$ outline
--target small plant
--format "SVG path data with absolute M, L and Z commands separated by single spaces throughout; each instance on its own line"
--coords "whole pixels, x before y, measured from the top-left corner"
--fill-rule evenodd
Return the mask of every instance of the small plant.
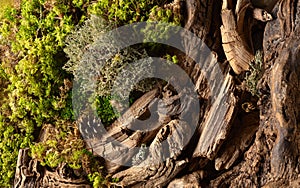
M 111 104 L 111 96 L 102 97 L 98 96 L 100 97 L 97 97 L 94 104 L 98 115 L 105 127 L 109 125 L 120 116 L 120 113 L 117 113 L 117 111 L 114 111 L 113 107 Z
M 165 22 L 170 23 L 176 25 L 180 25 L 182 20 L 181 9 L 180 1 L 175 1 L 172 3 L 166 4 L 162 6 L 157 6 L 159 5 L 154 6 L 150 11 L 148 22 L 149 21 Z
M 156 5 L 161 6 L 167 2 L 167 0 L 142 0 L 138 1 L 126 0 L 102 0 L 93 4 L 89 9 L 90 14 L 95 14 L 103 17 L 107 20 L 113 21 L 113 22 L 117 23 L 118 26 L 132 23 L 137 22 L 146 21 L 149 17 L 150 9 Z
M 74 75 L 74 79 L 78 82 L 80 89 L 84 93 L 94 92 L 91 96 L 91 100 L 103 123 L 107 125 L 117 118 L 119 114 L 115 114 L 111 105 L 111 100 L 117 100 L 121 103 L 126 103 L 127 97 L 124 92 L 126 90 L 128 95 L 133 90 L 144 92 L 149 91 L 154 86 L 154 81 L 145 80 L 140 82 L 137 84 L 130 82 L 134 80 L 139 81 L 141 76 L 149 75 L 149 76 L 153 75 L 153 68 L 151 68 L 151 60 L 144 49 L 137 49 L 130 47 L 123 49 L 119 49 L 117 45 L 114 44 L 114 38 L 110 38 L 105 34 L 113 27 L 110 27 L 108 22 L 97 16 L 93 16 L 85 22 L 83 26 L 72 32 L 67 38 L 65 51 L 69 57 L 69 61 L 65 64 L 64 69 L 70 72 Z M 77 99 L 80 100 L 80 94 Z M 77 102 L 80 104 L 85 102 Z
M 6 9 L 9 8 L 10 8 L 14 6 L 14 0 L 0 0 L 0 19 L 4 16 L 3 13 L 5 14 Z
M 167 59 L 167 60 L 173 62 L 175 64 L 177 64 L 179 60 L 178 59 L 177 55 L 170 56 L 172 55 L 168 54 L 164 57 Z
M 102 187 L 108 183 L 106 179 L 98 172 L 95 172 L 88 175 L 89 182 L 90 180 L 91 184 L 92 182 L 93 188 L 98 188 Z
M 255 57 L 254 61 L 250 64 L 250 68 L 249 72 L 246 73 L 245 81 L 246 85 L 246 89 L 254 96 L 259 96 L 259 92 L 257 88 L 258 81 L 261 79 L 263 72 L 263 52 L 261 51 L 257 51 L 255 55 Z
M 154 41 L 147 45 L 148 49 L 147 53 L 152 54 L 159 55 L 160 57 L 168 55 L 168 53 L 172 53 L 173 50 L 170 50 L 170 48 L 171 47 L 160 44 L 163 41 L 167 41 L 171 37 L 170 34 L 176 33 L 176 29 L 180 29 L 179 28 L 174 26 L 179 26 L 181 25 L 182 17 L 180 9 L 181 9 L 180 1 L 175 1 L 172 3 L 166 4 L 162 6 L 154 6 L 150 11 L 149 17 L 147 20 L 150 24 L 145 25 L 147 26 L 141 31 L 144 33 L 145 41 Z M 152 23 L 156 23 L 155 24 L 151 24 Z M 174 55 L 176 54 L 171 54 Z
M 90 156 L 86 151 L 84 142 L 81 138 L 79 131 L 74 123 L 66 121 L 57 121 L 55 125 L 47 124 L 43 126 L 43 134 L 40 142 L 36 143 L 31 146 L 31 154 L 32 158 L 40 161 L 42 165 L 46 165 L 52 168 L 58 167 L 57 166 L 62 163 L 65 163 L 73 169 L 86 168 L 85 164 L 89 164 Z
M 119 182 L 119 178 L 113 178 L 109 175 L 105 177 L 102 177 L 104 176 L 100 173 L 98 172 L 95 172 L 88 174 L 88 179 L 93 186 L 93 188 L 111 187 L 120 187 L 115 184 Z

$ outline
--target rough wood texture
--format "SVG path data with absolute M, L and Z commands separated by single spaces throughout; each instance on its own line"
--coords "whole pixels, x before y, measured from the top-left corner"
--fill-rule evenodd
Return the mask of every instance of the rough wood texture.
M 119 118 L 114 122 L 108 130 L 105 130 L 99 119 L 99 118 L 94 117 L 91 119 L 89 113 L 85 115 L 78 121 L 79 125 L 85 132 L 86 136 L 85 140 L 89 148 L 91 148 L 94 154 L 99 156 L 106 157 L 114 161 L 114 163 L 107 161 L 106 168 L 109 173 L 113 173 L 117 171 L 122 166 L 119 164 L 123 164 L 129 162 L 135 153 L 127 152 L 131 149 L 137 146 L 141 145 L 141 143 L 146 143 L 150 140 L 154 138 L 158 130 L 161 125 L 161 123 L 157 121 L 149 121 L 153 124 L 148 124 L 148 129 L 143 126 L 142 121 L 137 119 L 150 110 L 155 103 L 157 98 L 160 94 L 160 88 L 156 88 L 145 94 L 132 104 L 130 108 Z M 143 129 L 144 127 L 144 131 L 134 131 L 134 129 Z M 158 117 L 158 115 L 152 114 L 152 118 Z M 126 159 L 124 159 L 123 153 L 126 153 Z M 104 152 L 106 153 L 104 156 Z M 115 153 L 119 152 L 119 154 Z
M 14 187 L 40 187 L 40 183 L 42 178 L 40 172 L 38 172 L 37 167 L 37 161 L 31 161 L 28 155 L 28 153 L 29 149 L 21 149 L 19 152 L 17 163 L 15 178 L 14 183 Z
M 281 0 L 275 7 L 273 14 L 278 18 L 274 21 L 267 24 L 264 37 L 264 58 L 265 70 L 264 77 L 261 83 L 261 91 L 263 95 L 260 100 L 260 123 L 256 137 L 254 142 L 244 156 L 243 161 L 231 170 L 223 174 L 211 182 L 211 186 L 218 187 L 222 186 L 257 187 L 298 187 L 299 169 L 299 129 L 300 118 L 299 114 L 300 108 L 299 101 L 300 97 L 299 93 L 300 87 L 299 83 L 300 77 L 300 69 L 299 62 L 300 52 L 299 48 L 300 40 L 299 36 L 300 30 L 299 24 L 300 22 L 300 2 L 296 0 Z
M 227 137 L 231 126 L 231 122 L 234 117 L 234 111 L 236 104 L 236 99 L 233 94 L 233 85 L 232 78 L 228 73 L 224 81 L 222 81 L 223 85 L 217 94 L 216 98 L 210 109 L 206 113 L 200 127 L 200 131 L 199 131 L 201 135 L 196 148 L 194 152 L 193 157 L 204 157 L 212 160 L 215 156 L 220 147 L 223 142 Z M 217 80 L 222 79 L 217 75 L 212 75 Z
M 199 170 L 192 173 L 184 176 L 180 178 L 178 178 L 169 183 L 168 188 L 189 188 L 194 187 L 192 188 L 201 187 L 200 182 L 204 177 L 205 176 L 204 171 Z
M 215 160 L 215 169 L 218 170 L 228 169 L 231 167 L 250 145 L 256 132 L 258 128 L 259 120 L 258 111 L 257 111 L 249 113 L 239 114 L 238 113 L 238 118 L 236 119 L 234 123 L 231 131 L 225 143 L 220 150 Z
M 49 187 L 53 188 L 56 187 L 69 188 L 67 187 L 82 188 L 90 188 L 91 186 L 87 183 L 85 179 L 77 178 L 79 179 L 74 179 L 74 177 L 70 177 L 66 170 L 66 165 L 62 165 L 57 168 L 54 172 L 49 171 L 46 167 L 41 166 L 37 160 L 33 160 L 28 156 L 29 148 L 21 149 L 19 152 L 16 170 L 15 178 L 13 187 L 18 188 L 32 188 Z
M 187 13 L 184 18 L 185 18 L 185 28 L 189 30 L 195 34 L 204 41 L 205 44 L 212 50 L 216 52 L 220 55 L 222 54 L 221 45 L 220 27 L 221 19 L 220 15 L 221 5 L 218 0 L 187 0 L 186 3 L 186 9 Z
M 183 141 L 179 139 L 184 137 L 187 132 L 188 126 L 183 126 L 184 122 L 180 122 L 179 120 L 172 120 L 160 130 L 155 138 L 151 144 L 149 148 L 149 153 L 146 159 L 143 160 L 138 166 L 134 166 L 126 170 L 119 172 L 113 176 L 121 180 L 118 185 L 126 186 L 149 187 L 161 187 L 165 185 L 179 173 L 186 165 L 188 161 L 187 159 L 179 160 L 178 157 L 184 149 Z M 167 161 L 161 161 L 165 159 Z M 163 147 L 163 150 L 160 149 Z
M 79 128 L 82 133 L 84 138 L 88 141 L 88 145 L 94 139 L 100 140 L 100 139 L 104 140 L 109 137 L 113 136 L 116 140 L 122 141 L 127 138 L 126 133 L 122 130 L 128 129 L 130 124 L 131 126 L 139 117 L 145 113 L 152 104 L 150 104 L 154 99 L 160 95 L 160 88 L 155 88 L 145 94 L 140 98 L 133 103 L 129 109 L 110 126 L 108 131 L 105 130 L 103 126 L 99 125 L 101 124 L 100 119 L 93 115 L 94 111 L 91 109 L 86 109 L 78 120 Z
M 225 54 L 230 65 L 235 73 L 238 74 L 249 69 L 250 62 L 254 60 L 254 53 L 259 44 L 256 44 L 258 39 L 254 40 L 253 31 L 258 29 L 252 29 L 258 27 L 262 24 L 256 20 L 263 22 L 269 21 L 273 19 L 271 15 L 266 10 L 254 7 L 255 5 L 249 0 L 238 0 L 235 6 L 231 0 L 224 0 L 223 3 L 221 15 L 222 19 L 221 33 L 222 37 L 222 43 Z
M 264 43 L 266 55 L 269 49 L 275 49 L 273 53 L 266 56 L 265 60 L 268 65 L 273 64 L 270 70 L 269 81 L 270 92 L 271 94 L 270 98 L 272 117 L 274 121 L 273 124 L 277 138 L 276 139 L 271 154 L 271 172 L 278 178 L 284 177 L 289 178 L 295 174 L 295 170 L 300 167 L 296 163 L 299 153 L 299 134 L 300 110 L 300 96 L 299 92 L 300 88 L 300 67 L 299 63 L 300 51 L 299 45 L 300 41 L 299 35 L 300 31 L 300 2 L 295 0 L 293 1 L 288 0 L 282 1 L 279 5 L 278 16 L 278 21 L 280 24 L 281 36 L 278 40 L 283 40 L 281 45 L 274 41 L 274 30 L 272 30 L 272 26 L 268 26 L 266 30 L 266 34 Z M 269 55 L 281 54 L 275 60 Z M 268 35 L 273 34 L 273 36 Z
M 131 167 L 130 169 L 122 171 L 114 176 L 119 178 L 123 180 L 119 183 L 116 184 L 122 186 L 135 187 L 150 187 L 148 188 L 157 187 L 162 187 L 168 184 L 168 182 L 172 180 L 185 166 L 187 162 L 186 160 L 177 160 L 167 159 L 167 161 L 163 163 L 146 167 Z
M 253 23 L 250 22 L 249 19 L 252 19 L 247 11 L 250 7 L 250 3 L 241 3 L 237 5 L 236 12 L 237 16 L 234 15 L 234 10 L 232 6 L 231 8 L 231 3 L 224 0 L 221 14 L 222 18 L 223 25 L 221 27 L 222 43 L 225 54 L 230 65 L 235 73 L 239 74 L 244 71 L 249 69 L 249 64 L 253 59 L 253 51 L 251 37 L 251 28 Z M 248 29 L 244 29 L 247 25 Z

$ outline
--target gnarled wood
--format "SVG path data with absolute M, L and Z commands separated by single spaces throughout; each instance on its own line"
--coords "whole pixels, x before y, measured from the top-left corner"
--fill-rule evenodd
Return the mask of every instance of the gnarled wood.
M 258 129 L 259 119 L 258 111 L 254 111 L 249 113 L 239 114 L 237 119 L 234 123 L 231 131 L 228 137 L 227 136 L 227 140 L 220 150 L 215 160 L 215 169 L 218 170 L 229 169 L 244 152 L 250 145 L 257 130 Z
M 187 162 L 186 160 L 177 160 L 167 159 L 167 161 L 163 163 L 148 167 L 133 167 L 127 170 L 122 171 L 114 176 L 115 177 L 120 178 L 122 181 L 119 183 L 116 184 L 122 186 L 137 187 L 150 187 L 148 188 L 157 187 L 162 187 L 167 184 L 170 181 L 186 166 Z
M 220 27 L 221 19 L 220 15 L 221 5 L 218 0 L 187 0 L 186 3 L 186 8 L 185 23 L 184 27 L 198 36 L 211 50 L 216 52 L 221 55 L 222 54 L 221 45 L 222 45 L 220 33 Z M 184 69 L 187 71 L 189 69 Z
M 134 166 L 126 170 L 119 172 L 113 176 L 120 179 L 119 185 L 125 186 L 150 187 L 160 187 L 165 185 L 181 171 L 186 165 L 188 161 L 187 159 L 178 160 L 178 157 L 184 149 L 184 145 L 185 141 L 180 138 L 184 138 L 187 133 L 187 128 L 189 127 L 182 122 L 177 120 L 172 120 L 160 130 L 154 140 L 151 144 L 149 148 L 149 152 L 146 159 L 139 164 L 138 166 Z
M 224 1 L 223 7 L 221 15 L 223 24 L 221 27 L 222 43 L 225 54 L 230 65 L 236 74 L 240 74 L 241 72 L 249 69 L 249 63 L 254 59 L 253 53 L 253 49 L 251 43 L 251 31 L 252 23 L 248 23 L 249 19 L 249 12 L 247 15 L 247 10 L 251 4 L 241 4 L 237 9 L 237 17 L 234 16 L 234 10 L 230 7 L 226 7 Z M 248 30 L 243 29 L 247 26 Z M 225 3 L 229 6 L 230 3 Z M 226 1 L 228 0 L 223 0 Z
M 263 79 L 261 83 L 261 91 L 263 95 L 260 101 L 261 106 L 260 119 L 260 124 L 254 142 L 244 156 L 243 161 L 231 170 L 223 174 L 211 182 L 211 186 L 218 187 L 222 186 L 261 187 L 298 187 L 297 183 L 299 178 L 299 146 L 299 127 L 300 117 L 299 113 L 300 109 L 299 95 L 300 86 L 299 82 L 300 78 L 300 69 L 299 62 L 300 52 L 299 48 L 300 40 L 299 36 L 300 30 L 299 24 L 300 22 L 300 2 L 296 0 L 281 0 L 275 7 L 274 14 L 278 16 L 276 20 L 267 24 L 264 37 L 264 58 L 265 70 Z
M 75 179 L 72 177 L 68 177 L 68 174 L 64 172 L 66 166 L 62 165 L 57 168 L 54 172 L 49 171 L 46 167 L 41 166 L 37 160 L 30 158 L 28 154 L 29 148 L 24 149 L 20 149 L 19 152 L 16 170 L 15 178 L 13 187 L 18 188 L 26 188 L 53 187 L 57 187 L 66 188 L 70 187 L 79 188 L 89 188 L 91 187 L 86 180 L 81 178 Z
M 151 109 L 155 103 L 156 99 L 160 94 L 159 88 L 155 88 L 145 94 L 132 104 L 130 108 L 119 118 L 114 122 L 108 130 L 105 129 L 101 123 L 100 119 L 89 114 L 94 112 L 89 112 L 81 117 L 78 121 L 79 125 L 84 133 L 84 137 L 88 147 L 92 150 L 94 154 L 105 158 L 104 152 L 115 160 L 114 164 L 107 160 L 106 167 L 107 171 L 110 173 L 116 172 L 121 166 L 120 164 L 127 163 L 132 157 L 136 153 L 129 153 L 128 150 L 147 142 L 155 137 L 155 135 L 161 125 L 161 123 L 157 121 L 149 121 L 153 124 L 149 125 L 149 129 L 153 128 L 153 131 L 139 131 L 129 130 L 134 126 L 142 126 L 141 122 L 138 118 Z M 126 152 L 127 156 L 125 159 L 122 153 Z M 155 113 L 151 115 L 155 117 Z
M 219 91 L 213 104 L 209 110 L 204 118 L 200 127 L 200 131 L 201 135 L 196 148 L 194 152 L 193 157 L 205 157 L 211 160 L 214 158 L 223 142 L 227 137 L 231 127 L 232 119 L 234 119 L 234 111 L 236 104 L 236 99 L 233 94 L 233 85 L 232 78 L 228 73 Z M 217 75 L 214 76 L 218 77 Z
M 192 173 L 176 179 L 169 183 L 168 188 L 176 188 L 180 187 L 180 188 L 201 187 L 200 182 L 204 177 L 205 175 L 204 171 L 199 170 Z

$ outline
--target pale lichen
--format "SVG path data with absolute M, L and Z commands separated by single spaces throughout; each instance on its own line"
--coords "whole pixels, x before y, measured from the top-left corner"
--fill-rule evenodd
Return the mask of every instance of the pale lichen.
M 249 72 L 246 73 L 245 82 L 247 91 L 248 91 L 254 96 L 259 96 L 259 92 L 257 87 L 258 83 L 262 76 L 263 72 L 263 52 L 259 50 L 258 50 L 255 55 L 254 61 L 250 63 L 250 67 Z

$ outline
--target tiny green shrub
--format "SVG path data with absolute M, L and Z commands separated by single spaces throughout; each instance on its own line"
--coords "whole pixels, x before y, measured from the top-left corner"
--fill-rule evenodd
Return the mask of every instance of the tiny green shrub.
M 83 24 L 83 26 L 72 32 L 67 38 L 65 51 L 69 57 L 69 61 L 65 64 L 64 68 L 73 74 L 75 79 L 80 85 L 81 90 L 84 92 L 94 91 L 93 96 L 95 101 L 93 102 L 96 107 L 98 113 L 101 118 L 103 123 L 108 125 L 119 116 L 114 112 L 110 102 L 112 99 L 116 99 L 120 100 L 120 103 L 127 102 L 124 100 L 128 97 L 124 95 L 124 90 L 128 90 L 128 94 L 133 89 L 144 92 L 149 90 L 153 87 L 152 82 L 147 81 L 141 82 L 137 85 L 130 84 L 130 81 L 135 80 L 139 81 L 139 76 L 150 75 L 154 72 L 151 67 L 151 59 L 144 59 L 142 63 L 138 63 L 132 66 L 132 63 L 144 58 L 148 58 L 146 51 L 129 47 L 124 49 L 120 49 L 112 43 L 114 40 L 113 38 L 109 39 L 106 35 L 110 28 L 108 22 L 99 17 L 93 16 Z M 91 79 L 95 83 L 95 85 L 91 85 Z M 128 87 L 123 87 L 126 83 Z M 118 77 L 122 79 L 117 79 Z
M 106 176 L 108 177 L 103 177 L 103 175 L 102 174 L 98 172 L 93 172 L 95 173 L 90 173 L 88 176 L 88 180 L 92 183 L 93 187 L 94 188 L 111 187 L 117 187 L 119 186 L 114 186 L 114 184 L 119 182 L 119 179 L 117 178 L 113 178 Z
M 257 88 L 258 81 L 260 80 L 263 74 L 263 52 L 261 51 L 257 51 L 255 55 L 255 59 L 254 60 L 250 65 L 250 69 L 248 73 L 246 73 L 245 81 L 246 85 L 246 89 L 254 96 L 259 96 L 259 92 Z
M 128 0 L 101 0 L 92 5 L 89 9 L 89 13 L 102 16 L 107 20 L 113 21 L 119 25 L 129 24 L 134 22 L 138 22 L 145 21 L 149 18 L 150 11 L 152 7 L 157 6 L 155 5 L 161 6 L 167 2 L 167 0 L 142 0 L 138 1 Z
M 180 13 L 180 6 L 179 2 L 172 2 L 174 3 L 167 4 L 162 7 L 155 5 L 150 11 L 148 22 L 149 21 L 165 22 L 170 23 L 176 25 L 180 25 L 182 20 L 182 16 Z
M 177 59 L 179 58 L 175 55 L 171 56 L 170 54 L 166 54 L 165 58 L 169 61 L 174 62 L 172 63 L 177 64 L 179 60 Z
M 166 46 L 159 43 L 159 42 L 163 41 L 167 41 L 170 37 L 171 32 L 172 33 L 176 33 L 175 27 L 173 26 L 179 26 L 181 25 L 182 17 L 180 10 L 181 9 L 179 1 L 175 1 L 172 3 L 166 4 L 163 6 L 155 6 L 150 10 L 149 17 L 147 20 L 147 22 L 151 23 L 155 22 L 156 24 L 155 25 L 151 24 L 147 24 L 145 28 L 141 31 L 144 33 L 145 41 L 154 41 L 151 43 L 147 44 L 147 52 L 152 55 L 153 54 L 158 55 L 162 57 L 167 55 L 168 53 L 172 53 L 173 57 L 175 54 L 174 55 L 172 51 L 174 51 L 168 46 Z
M 119 117 L 120 114 L 115 111 L 114 110 L 110 102 L 111 100 L 111 96 L 103 97 L 105 96 L 100 97 L 100 96 L 96 98 L 95 102 L 95 106 L 100 119 L 101 119 L 102 123 L 106 126 L 110 125 L 115 119 Z
M 88 175 L 89 182 L 90 180 L 91 184 L 92 182 L 93 188 L 98 188 L 102 187 L 107 184 L 105 177 L 103 177 L 101 173 L 97 172 L 95 172 Z
M 5 14 L 6 9 L 14 6 L 14 0 L 0 0 L 0 19 L 4 16 L 3 13 Z
M 40 142 L 35 144 L 31 146 L 31 156 L 35 159 L 39 160 L 41 163 L 41 165 L 46 165 L 52 168 L 56 167 L 63 162 L 69 165 L 73 169 L 77 169 L 82 168 L 83 163 L 84 164 L 88 162 L 83 160 L 89 159 L 85 146 L 84 141 L 81 139 L 80 134 L 75 124 L 67 121 L 56 121 L 55 125 L 47 124 L 43 126 L 43 130 L 46 134 Z

